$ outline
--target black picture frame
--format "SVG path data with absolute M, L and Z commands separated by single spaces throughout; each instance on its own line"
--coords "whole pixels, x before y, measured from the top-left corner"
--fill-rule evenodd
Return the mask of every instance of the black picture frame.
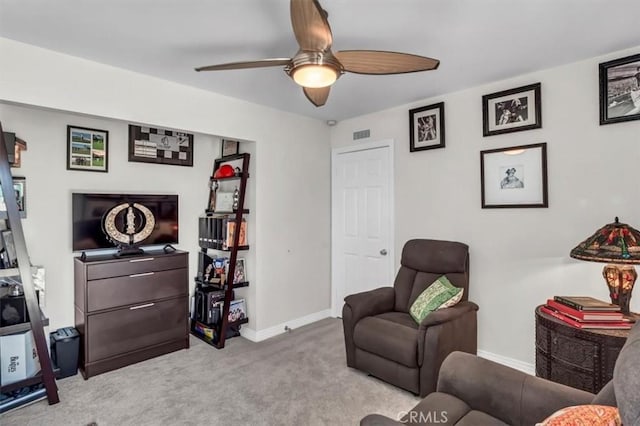
M 515 146 L 480 151 L 481 171 L 481 208 L 548 208 L 547 143 L 543 143 Z
M 410 152 L 440 148 L 445 148 L 445 117 L 444 102 L 440 102 L 434 104 L 409 110 L 410 144 Z
M 4 268 L 12 268 L 17 266 L 17 254 L 15 246 L 14 237 L 11 229 L 0 231 L 0 235 L 2 239 L 2 249 L 0 253 L 0 259 L 2 261 Z
M 483 137 L 515 132 L 530 130 L 542 127 L 541 95 L 541 83 L 535 83 L 533 84 L 489 94 L 482 96 L 483 124 Z M 533 104 L 533 113 L 530 109 Z
M 26 201 L 26 177 L 14 176 L 13 179 L 13 187 L 16 194 L 16 198 L 19 214 L 21 218 L 27 218 Z M 0 219 L 3 219 L 7 217 L 7 213 L 6 206 L 2 192 L 0 190 Z
M 599 75 L 600 125 L 630 121 L 640 119 L 640 54 L 636 54 L 602 63 L 599 64 Z
M 232 140 L 222 139 L 221 144 L 221 157 L 225 157 L 239 154 L 239 141 Z
M 81 126 L 67 125 L 67 170 L 73 170 L 99 172 L 108 173 L 108 131 L 90 128 Z
M 186 132 L 129 124 L 128 157 L 128 162 L 139 162 L 193 167 L 194 142 L 194 135 Z

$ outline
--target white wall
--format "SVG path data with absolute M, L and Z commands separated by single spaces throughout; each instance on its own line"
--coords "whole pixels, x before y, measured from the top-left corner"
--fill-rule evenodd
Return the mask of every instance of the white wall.
M 71 228 L 71 192 L 154 193 L 179 194 L 179 241 L 178 248 L 189 251 L 190 277 L 196 276 L 197 258 L 197 216 L 204 211 L 208 195 L 207 179 L 211 172 L 214 157 L 219 154 L 219 139 L 213 136 L 194 134 L 194 167 L 171 166 L 131 162 L 127 162 L 128 123 L 119 121 L 48 110 L 0 104 L 0 117 L 5 131 L 12 131 L 28 143 L 28 149 L 22 153 L 22 167 L 12 169 L 13 176 L 27 176 L 27 217 L 23 222 L 27 247 L 32 264 L 44 265 L 46 273 L 46 304 L 52 327 L 73 325 L 73 270 L 71 254 L 72 241 Z M 69 123 L 109 131 L 108 150 L 109 156 L 108 173 L 102 173 L 66 170 L 66 130 Z
M 257 299 L 249 304 L 252 329 L 258 330 L 328 309 L 330 305 L 329 260 L 329 200 L 330 152 L 328 128 L 323 122 L 275 110 L 182 85 L 0 38 L 0 50 L 3 60 L 0 83 L 0 118 L 6 130 L 14 132 L 29 143 L 20 173 L 27 177 L 28 218 L 24 224 L 33 264 L 43 264 L 47 269 L 48 311 L 53 327 L 73 324 L 73 278 L 70 242 L 69 192 L 77 189 L 175 191 L 181 195 L 180 216 L 180 247 L 192 251 L 191 263 L 194 277 L 197 221 L 206 204 L 206 187 L 213 159 L 219 153 L 213 134 L 256 143 L 252 147 L 254 172 L 251 178 L 255 196 L 254 225 L 249 235 L 256 268 L 248 271 Z M 126 123 L 139 123 L 185 130 L 197 134 L 193 168 L 128 163 L 126 159 Z M 109 174 L 67 171 L 64 156 L 67 123 L 110 130 Z
M 470 245 L 470 299 L 479 304 L 479 349 L 530 363 L 534 363 L 534 308 L 553 295 L 589 295 L 609 301 L 608 291 L 601 274 L 602 264 L 577 261 L 569 257 L 570 250 L 604 224 L 612 222 L 615 216 L 635 227 L 640 227 L 640 198 L 638 193 L 637 173 L 640 156 L 640 121 L 599 126 L 598 63 L 640 52 L 639 48 L 489 84 L 341 122 L 330 131 L 333 148 L 353 145 L 352 132 L 370 128 L 372 137 L 362 142 L 391 138 L 396 141 L 395 170 L 396 266 L 404 243 L 409 238 L 433 238 L 463 241 Z M 480 150 L 535 143 L 548 142 L 549 208 L 517 209 L 481 209 L 480 188 Z M 482 95 L 517 87 L 541 81 L 543 128 L 490 137 L 482 137 Z M 408 109 L 445 101 L 446 148 L 409 153 Z M 633 311 L 640 311 L 640 289 L 630 304 Z

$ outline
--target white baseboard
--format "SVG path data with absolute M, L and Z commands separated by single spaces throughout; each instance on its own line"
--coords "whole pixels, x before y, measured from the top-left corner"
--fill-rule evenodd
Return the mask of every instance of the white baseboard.
M 528 374 L 535 375 L 535 365 L 530 363 L 524 362 L 513 358 L 507 357 L 490 352 L 482 350 L 478 350 L 477 353 L 478 356 L 498 363 L 519 370 Z
M 314 313 L 295 319 L 290 320 L 268 328 L 260 330 L 256 330 L 243 327 L 241 330 L 241 336 L 253 342 L 259 342 L 286 332 L 285 327 L 287 327 L 292 330 L 332 316 L 332 312 L 330 308 L 325 310 Z

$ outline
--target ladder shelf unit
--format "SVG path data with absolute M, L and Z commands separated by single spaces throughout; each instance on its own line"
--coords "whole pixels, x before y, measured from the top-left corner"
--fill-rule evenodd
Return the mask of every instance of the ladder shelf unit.
M 234 289 L 249 286 L 249 281 L 243 281 L 234 283 L 234 279 L 238 257 L 238 252 L 251 249 L 249 245 L 239 245 L 242 225 L 245 215 L 250 213 L 250 210 L 245 208 L 245 197 L 249 175 L 250 153 L 240 153 L 227 156 L 223 156 L 214 160 L 213 175 L 209 180 L 210 192 L 209 199 L 205 213 L 205 217 L 210 218 L 219 216 L 228 217 L 228 221 L 234 223 L 234 230 L 231 243 L 228 247 L 214 246 L 201 239 L 199 245 L 205 256 L 210 251 L 229 254 L 228 267 L 224 280 L 219 284 L 206 283 L 196 277 L 195 281 L 197 290 L 205 288 L 224 291 L 223 305 L 218 322 L 212 323 L 207 323 L 196 318 L 195 309 L 191 316 L 190 325 L 191 334 L 203 341 L 219 349 L 224 348 L 227 339 L 239 335 L 240 326 L 249 322 L 247 317 L 234 321 L 229 321 L 229 314 L 231 303 L 234 298 Z M 211 209 L 216 196 L 219 185 L 233 180 L 238 183 L 238 196 L 236 209 L 231 210 L 226 209 L 222 210 Z M 215 178 L 215 172 L 222 164 L 233 162 L 241 162 L 241 169 L 233 176 Z
M 44 384 L 44 392 L 40 390 L 36 399 L 45 396 L 50 404 L 55 404 L 59 402 L 58 390 L 55 380 L 55 372 L 51 362 L 47 346 L 47 340 L 44 333 L 44 326 L 48 325 L 48 320 L 41 311 L 37 298 L 32 276 L 30 263 L 20 216 L 14 190 L 8 155 L 1 123 L 0 124 L 0 185 L 6 206 L 6 218 L 13 235 L 18 268 L 0 270 L 0 277 L 19 276 L 25 298 L 26 306 L 30 321 L 26 323 L 4 327 L 0 327 L 0 335 L 7 335 L 32 330 L 41 370 L 37 375 L 0 387 L 0 393 L 5 393 L 22 388 L 38 384 Z M 9 403 L 0 405 L 0 412 L 13 408 L 22 404 Z M 31 397 L 23 403 L 35 400 Z

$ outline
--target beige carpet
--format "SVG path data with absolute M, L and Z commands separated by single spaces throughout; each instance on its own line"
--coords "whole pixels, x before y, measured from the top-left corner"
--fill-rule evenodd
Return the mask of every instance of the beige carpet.
M 396 418 L 397 412 L 409 410 L 419 399 L 413 395 L 346 366 L 341 321 L 337 319 L 326 319 L 257 344 L 239 337 L 230 339 L 225 349 L 217 350 L 192 337 L 190 349 L 176 352 L 84 380 L 79 375 L 58 381 L 61 402 L 50 407 L 44 400 L 0 415 L 0 425 L 48 425 L 83 426 L 95 421 L 100 426 L 117 425 L 355 425 L 367 414 L 377 412 Z

